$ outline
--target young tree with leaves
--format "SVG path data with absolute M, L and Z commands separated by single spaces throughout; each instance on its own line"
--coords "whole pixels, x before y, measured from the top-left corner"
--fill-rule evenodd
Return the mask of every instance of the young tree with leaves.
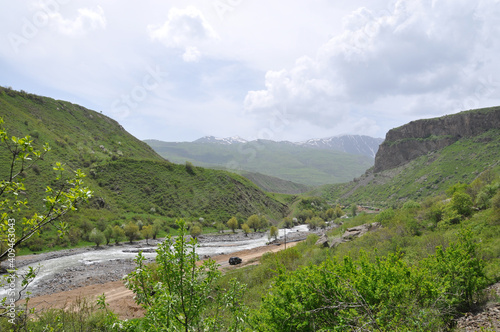
M 46 194 L 42 211 L 31 214 L 27 211 L 31 205 L 27 198 L 24 175 L 27 170 L 33 168 L 50 150 L 49 144 L 45 144 L 41 150 L 36 149 L 30 136 L 21 137 L 9 136 L 3 125 L 4 121 L 0 117 L 0 147 L 8 158 L 8 168 L 6 178 L 0 180 L 0 261 L 9 260 L 9 272 L 0 282 L 0 286 L 14 283 L 19 277 L 21 287 L 15 290 L 15 294 L 11 294 L 9 301 L 4 297 L 0 302 L 0 317 L 5 317 L 9 311 L 8 302 L 13 303 L 21 298 L 23 292 L 36 275 L 36 270 L 32 268 L 22 277 L 17 275 L 15 271 L 15 254 L 19 246 L 34 236 L 39 235 L 43 227 L 50 226 L 56 227 L 59 237 L 63 237 L 69 231 L 69 225 L 63 221 L 56 223 L 56 221 L 69 212 L 77 210 L 78 204 L 88 200 L 92 195 L 92 191 L 85 187 L 83 182 L 84 174 L 80 169 L 76 170 L 71 177 L 67 177 L 64 164 L 58 162 L 53 168 L 56 173 L 54 182 L 57 183 L 57 187 L 47 186 L 45 190 Z
M 237 221 L 236 217 L 231 217 L 227 222 L 227 226 L 231 229 L 233 233 L 235 233 L 235 229 L 239 228 L 238 227 L 238 219 Z
M 237 285 L 227 290 L 217 289 L 216 283 L 222 275 L 215 261 L 210 259 L 197 264 L 198 258 L 196 252 L 197 242 L 195 238 L 187 239 L 188 231 L 183 220 L 176 221 L 179 227 L 179 235 L 174 239 L 170 234 L 166 237 L 165 241 L 158 245 L 156 260 L 156 265 L 146 265 L 144 256 L 140 252 L 136 259 L 137 268 L 126 278 L 126 286 L 136 294 L 136 301 L 146 309 L 145 317 L 136 328 L 140 330 L 169 331 L 180 331 L 229 330 L 221 325 L 221 315 L 224 308 L 234 308 L 236 312 L 232 315 L 240 315 L 244 307 L 241 303 L 242 295 L 242 287 Z M 240 327 L 230 330 L 241 331 Z M 241 318 L 234 321 L 241 322 Z
M 95 243 L 96 245 L 96 247 L 98 247 L 103 243 L 107 240 L 106 239 L 105 235 L 101 231 L 96 228 L 94 228 L 91 232 L 89 237 L 90 241 Z
M 140 232 L 143 238 L 144 237 L 146 240 L 146 242 L 149 246 L 149 239 L 152 238 L 153 234 L 153 225 L 146 225 L 148 226 L 143 226 Z
M 124 227 L 124 232 L 125 236 L 129 239 L 130 243 L 132 244 L 134 240 L 138 239 L 140 237 L 139 228 L 136 224 L 131 221 Z

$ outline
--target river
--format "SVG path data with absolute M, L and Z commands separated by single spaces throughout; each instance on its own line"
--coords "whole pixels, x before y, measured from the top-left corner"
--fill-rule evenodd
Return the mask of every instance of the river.
M 88 266 L 113 261 L 124 261 L 134 259 L 137 255 L 137 251 L 142 249 L 151 251 L 152 246 L 141 248 L 135 247 L 132 253 L 130 247 L 111 246 L 98 250 L 90 250 L 74 254 L 40 261 L 31 266 L 40 266 L 37 276 L 30 286 L 30 288 L 35 287 L 39 284 L 45 285 L 54 280 L 54 276 L 70 269 L 82 269 L 82 266 Z M 231 242 L 227 241 L 213 242 L 200 242 L 197 247 L 196 251 L 200 257 L 231 253 L 263 246 L 269 241 L 268 235 L 266 232 L 262 237 L 252 238 Z M 286 231 L 287 234 L 293 232 L 308 232 L 307 225 L 300 225 Z M 156 252 L 144 252 L 144 256 L 148 258 L 155 258 Z M 27 272 L 28 266 L 23 266 L 18 269 L 18 273 L 23 274 Z M 0 299 L 7 295 L 7 288 L 0 289 Z M 282 238 L 285 232 L 282 228 L 279 232 Z

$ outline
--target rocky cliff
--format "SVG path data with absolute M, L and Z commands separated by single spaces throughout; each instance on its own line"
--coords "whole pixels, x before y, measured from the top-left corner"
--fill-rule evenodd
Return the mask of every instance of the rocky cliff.
M 401 127 L 390 130 L 386 135 L 385 141 L 381 144 L 375 159 L 374 172 L 376 173 L 402 165 L 418 157 L 443 148 L 455 142 L 463 137 L 472 137 L 480 134 L 492 129 L 500 129 L 500 106 L 496 107 L 467 111 L 455 114 L 437 118 L 413 121 Z

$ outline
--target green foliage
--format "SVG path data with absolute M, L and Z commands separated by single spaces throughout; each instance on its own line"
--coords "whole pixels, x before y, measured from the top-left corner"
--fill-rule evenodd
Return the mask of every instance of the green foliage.
M 149 244 L 149 239 L 153 237 L 154 232 L 153 229 L 153 225 L 146 225 L 145 227 L 144 225 L 140 231 L 140 235 L 141 233 L 142 237 L 146 239 L 146 243 Z
M 173 331 L 181 330 L 186 331 L 209 329 L 218 330 L 223 329 L 220 317 L 224 308 L 228 309 L 230 314 L 235 317 L 234 323 L 238 323 L 233 330 L 241 331 L 241 320 L 238 316 L 242 310 L 240 305 L 243 289 L 239 283 L 234 282 L 229 290 L 217 289 L 216 284 L 222 275 L 214 260 L 206 260 L 201 264 L 197 264 L 198 258 L 196 251 L 197 242 L 193 237 L 188 243 L 186 223 L 182 220 L 178 220 L 179 236 L 174 239 L 170 235 L 159 245 L 157 250 L 156 265 L 146 265 L 144 256 L 140 252 L 136 259 L 137 267 L 127 278 L 127 287 L 136 293 L 136 301 L 146 309 L 146 316 L 140 323 L 140 330 Z
M 200 235 L 202 234 L 202 228 L 200 224 L 196 224 L 192 226 L 191 226 L 189 231 L 191 236 L 194 238 L 196 238 Z
M 469 194 L 475 200 L 478 189 L 474 187 L 470 188 L 464 183 L 472 183 L 476 178 L 480 179 L 474 185 L 494 184 L 500 172 L 500 164 L 496 161 L 500 160 L 500 129 L 494 129 L 474 137 L 464 137 L 452 144 L 442 149 L 417 158 L 402 166 L 377 173 L 370 169 L 362 176 L 349 183 L 322 186 L 310 192 L 311 195 L 321 196 L 333 202 L 341 200 L 343 204 L 354 202 L 365 205 L 373 205 L 380 204 L 387 207 L 400 204 L 401 201 L 411 199 L 415 201 L 420 201 L 431 196 L 438 196 L 444 194 L 447 189 L 456 184 L 456 188 L 450 190 L 462 190 Z
M 373 159 L 366 156 L 354 155 L 332 150 L 321 150 L 270 141 L 259 141 L 242 144 L 225 145 L 198 143 L 194 142 L 172 143 L 153 140 L 145 141 L 161 155 L 178 164 L 183 164 L 187 160 L 198 166 L 220 169 L 222 167 L 226 168 L 228 160 L 233 161 L 243 169 L 243 175 L 260 183 L 264 187 L 272 190 L 285 189 L 279 192 L 293 192 L 302 191 L 305 187 L 296 184 L 304 184 L 308 186 L 344 182 L 362 174 L 366 169 L 373 165 Z M 294 182 L 289 184 L 269 178 L 270 176 Z M 254 174 L 257 172 L 268 176 L 261 176 Z
M 131 221 L 124 227 L 124 229 L 123 230 L 126 237 L 129 239 L 130 243 L 134 243 L 132 242 L 140 237 L 139 228 L 136 224 Z
M 65 224 L 78 226 L 83 232 L 79 241 L 65 240 L 68 245 L 77 246 L 88 240 L 91 230 L 95 227 L 102 231 L 118 219 L 128 220 L 135 215 L 141 215 L 141 220 L 160 219 L 166 223 L 160 229 L 177 218 L 196 219 L 202 217 L 209 222 L 225 220 L 239 213 L 245 218 L 255 213 L 264 213 L 272 217 L 281 219 L 287 212 L 286 206 L 260 190 L 246 179 L 238 175 L 222 171 L 193 168 L 195 175 L 187 173 L 185 165 L 175 165 L 163 159 L 147 145 L 129 134 L 115 121 L 99 113 L 74 104 L 43 97 L 33 98 L 28 94 L 0 88 L 0 116 L 9 120 L 5 128 L 24 144 L 43 154 L 44 162 L 33 164 L 26 162 L 22 175 L 25 187 L 29 189 L 28 196 L 19 195 L 19 198 L 30 197 L 30 207 L 16 220 L 20 225 L 22 217 L 28 218 L 32 212 L 45 210 L 44 196 L 56 196 L 60 188 L 69 186 L 64 179 L 56 180 L 52 168 L 59 161 L 64 161 L 65 177 L 69 179 L 74 178 L 67 170 L 82 169 L 89 175 L 85 180 L 85 184 L 93 189 L 93 196 L 77 216 L 69 215 L 64 220 Z M 59 235 L 57 227 L 65 233 L 64 226 L 56 224 L 50 229 L 45 229 L 39 238 L 46 251 L 61 245 L 54 238 Z M 7 149 L 0 149 L 0 178 L 8 179 L 11 160 Z M 44 153 L 44 147 L 28 142 L 24 136 L 26 131 L 41 142 L 47 142 L 52 148 L 50 153 Z M 29 253 L 28 247 L 19 244 L 24 253 Z M 48 186 L 52 189 L 52 193 L 44 193 Z M 37 158 L 32 154 L 33 162 Z
M 104 234 L 99 230 L 95 228 L 91 231 L 89 238 L 90 241 L 95 243 L 97 247 L 100 247 L 98 246 L 106 241 L 106 238 Z
M 472 211 L 473 202 L 470 196 L 464 192 L 454 192 L 452 198 L 451 203 L 451 207 L 460 215 L 464 217 L 467 217 L 471 215 Z
M 279 229 L 275 226 L 271 226 L 269 236 L 270 238 L 274 238 L 276 241 L 279 235 Z
M 401 253 L 378 256 L 373 260 L 365 253 L 355 260 L 347 256 L 341 261 L 327 260 L 323 264 L 308 266 L 289 273 L 281 266 L 269 293 L 264 297 L 261 308 L 253 314 L 252 321 L 256 330 L 265 331 L 315 331 L 320 330 L 341 331 L 361 329 L 375 330 L 422 331 L 439 331 L 450 322 L 452 317 L 464 308 L 469 308 L 486 282 L 484 275 L 483 265 L 477 256 L 476 247 L 469 232 L 463 232 L 457 242 L 450 245 L 446 250 L 438 249 L 436 255 L 428 257 L 420 266 L 411 266 L 404 261 Z
M 248 236 L 248 233 L 252 232 L 251 231 L 250 226 L 249 228 L 248 224 L 244 223 L 241 227 L 243 232 L 244 232 L 245 236 Z
M 256 232 L 259 230 L 264 229 L 268 227 L 268 222 L 266 218 L 265 217 L 254 214 L 249 217 L 246 223 L 248 227 L 252 229 Z
M 107 245 L 109 245 L 110 242 L 113 237 L 113 229 L 111 225 L 108 225 L 103 232 L 104 238 L 105 236 L 106 244 Z
M 124 237 L 125 239 L 125 231 L 119 226 L 117 225 L 113 227 L 113 238 L 115 239 L 115 243 L 118 244 Z
M 239 225 L 237 220 L 236 217 L 233 217 L 227 221 L 227 227 L 231 229 L 234 234 L 235 230 L 236 229 L 237 229 Z

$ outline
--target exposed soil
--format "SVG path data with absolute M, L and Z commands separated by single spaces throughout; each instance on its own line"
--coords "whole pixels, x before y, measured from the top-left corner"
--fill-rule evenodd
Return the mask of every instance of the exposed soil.
M 483 308 L 477 312 L 471 313 L 467 313 L 462 317 L 457 320 L 457 327 L 458 331 L 470 332 L 473 331 L 500 331 L 500 303 L 498 300 L 500 297 L 500 283 L 497 283 L 487 288 L 491 299 Z

